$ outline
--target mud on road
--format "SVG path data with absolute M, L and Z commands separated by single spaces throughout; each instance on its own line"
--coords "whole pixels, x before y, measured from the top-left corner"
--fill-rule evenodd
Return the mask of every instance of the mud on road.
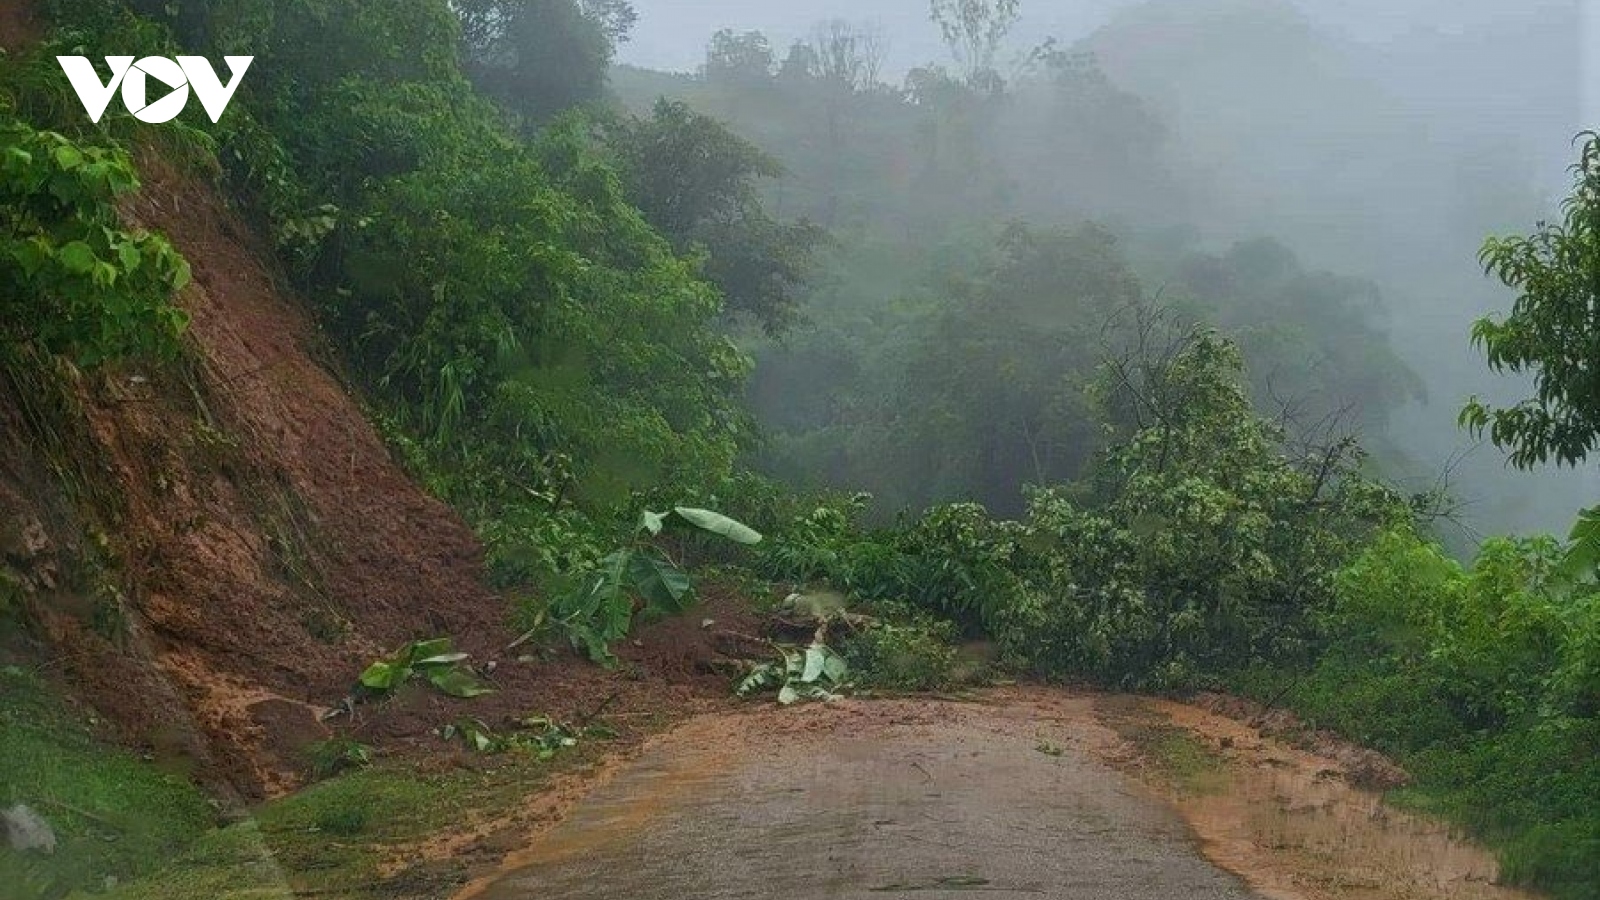
M 977 702 L 852 701 L 702 717 L 648 743 L 632 763 L 610 769 L 562 821 L 530 839 L 499 871 L 470 885 L 456 900 L 522 900 L 537 897 L 685 900 L 689 898 L 870 898 L 908 894 L 931 900 L 980 892 L 1021 897 L 1217 900 L 1260 897 L 1306 900 L 1497 900 L 1528 896 L 1494 885 L 1494 859 L 1440 826 L 1387 808 L 1376 793 L 1353 787 L 1338 761 L 1281 745 L 1237 721 L 1179 704 L 1040 688 L 1010 688 L 984 693 Z

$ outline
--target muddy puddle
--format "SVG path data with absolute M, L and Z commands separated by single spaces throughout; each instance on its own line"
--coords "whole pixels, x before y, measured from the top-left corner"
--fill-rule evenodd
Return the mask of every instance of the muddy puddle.
M 589 793 L 560 824 L 537 836 L 498 873 L 471 886 L 459 900 L 756 898 L 836 898 L 1005 896 L 1121 900 L 1260 898 L 1509 898 L 1523 896 L 1492 886 L 1493 860 L 1436 826 L 1386 812 L 1376 796 L 1342 784 L 1328 762 L 1252 735 L 1244 725 L 1171 705 L 1019 688 L 986 696 L 982 703 L 849 702 L 697 720 L 657 740 Z M 1179 778 L 1160 763 L 1161 746 L 1142 746 L 1138 734 L 1153 723 L 1165 734 L 1181 732 L 1197 754 Z

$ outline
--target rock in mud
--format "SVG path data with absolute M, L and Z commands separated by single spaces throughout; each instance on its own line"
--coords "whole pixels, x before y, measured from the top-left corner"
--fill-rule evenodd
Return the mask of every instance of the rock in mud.
M 17 804 L 0 813 L 0 830 L 4 831 L 8 847 L 17 852 L 37 851 L 51 855 L 56 849 L 56 836 L 50 824 L 25 804 Z

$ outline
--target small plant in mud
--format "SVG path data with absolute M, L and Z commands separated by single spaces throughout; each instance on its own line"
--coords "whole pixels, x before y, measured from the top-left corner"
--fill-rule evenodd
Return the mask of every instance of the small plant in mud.
M 445 694 L 460 698 L 470 698 L 493 692 L 493 688 L 488 687 L 462 663 L 468 658 L 468 654 L 454 651 L 450 637 L 409 642 L 387 658 L 371 663 L 359 677 L 360 688 L 367 693 L 381 695 L 389 694 L 414 678 L 423 679 Z
M 683 612 L 694 602 L 691 578 L 656 540 L 670 529 L 693 529 L 748 546 L 761 542 L 762 535 L 745 525 L 715 511 L 677 506 L 667 513 L 642 512 L 631 543 L 608 554 L 593 568 L 578 574 L 571 589 L 558 592 L 533 622 L 533 626 L 511 646 L 515 647 L 551 628 L 565 635 L 575 649 L 583 650 L 595 662 L 609 666 L 616 662 L 610 646 L 627 636 L 636 615 L 642 612 L 671 614 Z
M 349 738 L 332 738 L 312 743 L 307 750 L 313 779 L 321 780 L 352 769 L 364 768 L 372 763 L 372 748 Z
M 445 740 L 460 739 L 477 752 L 489 754 L 512 751 L 527 752 L 542 760 L 551 758 L 561 750 L 576 746 L 582 738 L 608 739 L 616 736 L 615 732 L 603 726 L 580 727 L 564 723 L 547 716 L 537 715 L 517 720 L 511 730 L 497 733 L 481 720 L 474 718 L 464 718 L 437 730 Z
M 735 693 L 743 699 L 776 689 L 778 702 L 783 705 L 789 705 L 801 700 L 834 700 L 848 685 L 846 680 L 850 670 L 845 658 L 818 640 L 805 648 L 778 646 L 775 660 L 758 664 L 737 683 Z

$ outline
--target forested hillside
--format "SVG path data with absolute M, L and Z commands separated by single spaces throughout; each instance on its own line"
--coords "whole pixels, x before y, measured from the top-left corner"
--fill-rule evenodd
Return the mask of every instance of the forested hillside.
M 976 92 L 961 90 L 961 60 L 934 61 L 901 81 L 881 74 L 886 42 L 869 20 L 828 22 L 790 48 L 760 33 L 718 35 L 694 77 L 620 68 L 612 82 L 625 107 L 644 115 L 662 94 L 721 119 L 782 162 L 788 176 L 768 183 L 769 200 L 789 215 L 828 224 L 840 239 L 812 293 L 814 329 L 799 328 L 782 348 L 750 347 L 760 361 L 755 384 L 792 397 L 790 404 L 755 403 L 764 424 L 786 438 L 771 464 L 806 451 L 807 436 L 835 424 L 855 433 L 889 424 L 859 398 L 884 396 L 905 366 L 878 358 L 922 338 L 894 304 L 982 270 L 1000 230 L 1018 219 L 1038 227 L 1097 222 L 1114 234 L 1149 292 L 1229 328 L 1246 344 L 1257 392 L 1306 409 L 1310 420 L 1340 409 L 1397 481 L 1423 491 L 1445 473 L 1462 505 L 1462 528 L 1448 528 L 1457 551 L 1497 529 L 1559 527 L 1574 511 L 1567 498 L 1583 481 L 1562 473 L 1507 474 L 1499 454 L 1479 448 L 1452 426 L 1461 395 L 1471 392 L 1510 402 L 1520 386 L 1490 378 L 1464 339 L 1473 318 L 1508 302 L 1470 263 L 1483 237 L 1539 218 L 1571 132 L 1578 78 L 1566 57 L 1540 60 L 1538 46 L 1561 45 L 1553 35 L 1576 27 L 1556 5 L 1529 11 L 1527 32 L 1404 35 L 1383 53 L 1334 34 L 1288 2 L 1134 3 L 1077 43 L 1043 41 L 1007 21 L 993 49 L 996 78 Z M 903 496 L 872 474 L 870 449 L 862 462 L 830 461 L 834 484 L 871 484 L 888 512 L 927 499 Z M 1207 257 L 1231 257 L 1232 299 L 1196 279 Z M 837 330 L 861 331 L 851 313 L 869 311 L 882 329 L 865 340 L 867 360 Z M 1253 251 L 1259 270 L 1236 264 Z M 866 370 L 860 380 L 839 363 Z
M 885 71 L 881 33 L 839 21 L 786 48 L 755 32 L 710 34 L 703 69 L 680 75 L 612 65 L 638 17 L 625 0 L 40 0 L 0 21 L 0 287 L 0 661 L 3 671 L 0 801 L 77 815 L 60 858 L 0 851 L 0 879 L 40 896 L 160 891 L 174 856 L 199 869 L 195 897 L 232 882 L 241 826 L 217 830 L 197 785 L 231 814 L 254 804 L 296 886 L 356 896 L 443 896 L 461 883 L 460 869 L 420 869 L 305 835 L 430 837 L 438 805 L 480 795 L 437 773 L 510 753 L 533 767 L 613 729 L 602 714 L 671 720 L 697 691 L 826 700 L 850 691 L 942 691 L 1000 677 L 1174 695 L 1220 690 L 1248 696 L 1394 757 L 1410 780 L 1392 799 L 1458 824 L 1500 852 L 1502 879 L 1575 900 L 1600 891 L 1600 516 L 1584 512 L 1569 541 L 1537 535 L 1472 539 L 1439 449 L 1477 435 L 1519 470 L 1583 465 L 1600 442 L 1591 359 L 1600 358 L 1600 138 L 1583 136 L 1568 199 L 1548 225 L 1521 184 L 1485 184 L 1460 201 L 1528 214 L 1449 277 L 1465 284 L 1487 272 L 1514 306 L 1467 332 L 1431 331 L 1420 354 L 1393 322 L 1415 288 L 1367 243 L 1360 204 L 1326 208 L 1329 195 L 1386 184 L 1354 163 L 1298 194 L 1281 191 L 1247 109 L 1202 135 L 1183 104 L 1244 80 L 1174 3 L 1140 7 L 1078 46 L 1045 39 L 1012 60 L 1018 0 L 931 3 L 950 56 L 905 74 Z M 84 115 L 56 56 L 254 56 L 228 112 L 145 125 L 115 103 L 97 124 Z M 1276 46 L 1297 79 L 1353 67 L 1284 4 L 1253 4 L 1245 19 L 1202 15 L 1208 27 Z M 1144 41 L 1187 28 L 1199 61 L 1182 97 L 1160 96 Z M 49 723 L 82 715 L 133 753 L 111 757 L 139 790 L 104 790 L 89 737 L 58 738 Z M 1444 356 L 1520 377 L 1484 399 L 1438 395 Z M 1196 176 L 1234 145 L 1261 151 L 1251 196 L 1237 171 Z M 1422 403 L 1448 406 L 1447 436 L 1415 440 Z M 1452 225 L 1415 237 L 1430 267 L 1457 238 Z M 143 815 L 134 840 L 105 849 L 93 835 Z M 957 662 L 962 642 L 986 647 L 983 667 Z M 753 636 L 760 610 L 790 629 Z M 1293 209 L 1281 234 L 1262 207 Z M 1273 138 L 1345 154 L 1304 134 Z

